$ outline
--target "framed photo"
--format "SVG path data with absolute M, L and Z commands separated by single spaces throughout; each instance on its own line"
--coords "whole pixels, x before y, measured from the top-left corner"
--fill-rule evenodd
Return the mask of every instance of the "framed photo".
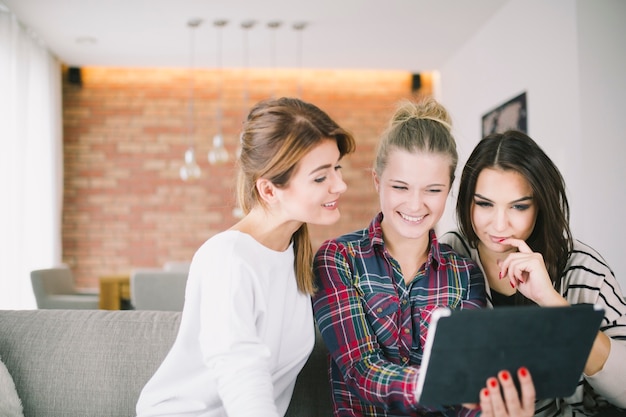
M 482 138 L 493 133 L 501 133 L 507 130 L 514 129 L 527 133 L 527 113 L 526 91 L 491 110 L 482 116 Z

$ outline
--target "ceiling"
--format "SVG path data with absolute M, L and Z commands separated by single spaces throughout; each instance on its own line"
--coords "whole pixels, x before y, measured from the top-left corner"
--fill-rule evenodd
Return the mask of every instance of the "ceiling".
M 153 67 L 189 67 L 192 35 L 195 39 L 194 66 L 202 68 L 225 67 L 353 69 L 406 70 L 413 72 L 429 71 L 439 68 L 509 0 L 177 0 L 0 0 L 27 27 L 40 37 L 53 53 L 68 66 Z M 187 23 L 193 17 L 204 20 L 192 33 Z M 213 23 L 220 19 L 228 20 L 220 30 Z M 257 22 L 249 29 L 243 29 L 241 24 L 250 21 Z M 268 27 L 269 22 L 281 22 L 274 30 Z M 304 29 L 296 30 L 293 25 L 304 23 Z

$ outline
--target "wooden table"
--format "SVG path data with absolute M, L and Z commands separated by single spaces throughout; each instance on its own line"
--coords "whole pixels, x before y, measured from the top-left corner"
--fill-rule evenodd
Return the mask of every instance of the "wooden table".
M 130 279 L 129 275 L 108 275 L 99 277 L 99 287 L 100 291 L 99 308 L 107 310 L 118 310 L 122 309 L 122 305 L 130 302 Z

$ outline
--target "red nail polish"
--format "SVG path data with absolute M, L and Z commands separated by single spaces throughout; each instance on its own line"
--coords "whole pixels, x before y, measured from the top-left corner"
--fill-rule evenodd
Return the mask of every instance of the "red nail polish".
M 507 371 L 503 371 L 501 374 L 501 376 L 502 380 L 506 381 L 509 380 L 510 376 L 509 372 Z
M 499 275 L 499 279 L 502 279 L 502 273 L 500 270 Z
M 495 379 L 491 379 L 489 383 L 492 388 L 496 388 L 497 386 L 497 381 Z
M 485 388 L 484 390 L 483 388 L 483 395 L 485 396 L 489 396 L 489 390 Z
M 513 288 L 515 288 L 515 286 L 513 282 L 510 282 L 510 286 Z
M 528 375 L 528 371 L 527 368 L 523 367 L 521 368 L 520 368 L 519 372 L 522 377 L 526 377 Z
M 507 239 L 505 238 L 501 239 L 499 239 L 498 242 L 500 243 L 504 241 L 505 240 Z

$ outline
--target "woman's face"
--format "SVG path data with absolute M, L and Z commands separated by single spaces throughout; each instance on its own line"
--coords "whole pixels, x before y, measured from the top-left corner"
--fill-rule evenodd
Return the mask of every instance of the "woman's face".
M 428 233 L 430 229 L 434 228 L 444 211 L 450 186 L 450 176 L 451 158 L 446 155 L 424 152 L 412 152 L 396 149 L 390 151 L 386 168 L 379 177 L 374 172 L 374 182 L 379 195 L 380 204 L 383 215 L 383 228 L 386 239 L 411 239 L 428 238 Z
M 287 217 L 291 220 L 307 223 L 323 225 L 329 225 L 339 220 L 338 200 L 340 195 L 348 188 L 343 180 L 339 163 L 340 153 L 336 141 L 332 139 L 322 141 L 301 159 L 286 188 L 279 190 L 281 205 Z
M 511 246 L 500 244 L 500 240 L 511 237 L 523 240 L 527 239 L 533 231 L 537 216 L 537 207 L 533 197 L 532 189 L 526 178 L 516 171 L 487 168 L 482 170 L 478 176 L 471 210 L 472 226 L 483 248 L 495 252 L 501 253 L 515 250 Z

